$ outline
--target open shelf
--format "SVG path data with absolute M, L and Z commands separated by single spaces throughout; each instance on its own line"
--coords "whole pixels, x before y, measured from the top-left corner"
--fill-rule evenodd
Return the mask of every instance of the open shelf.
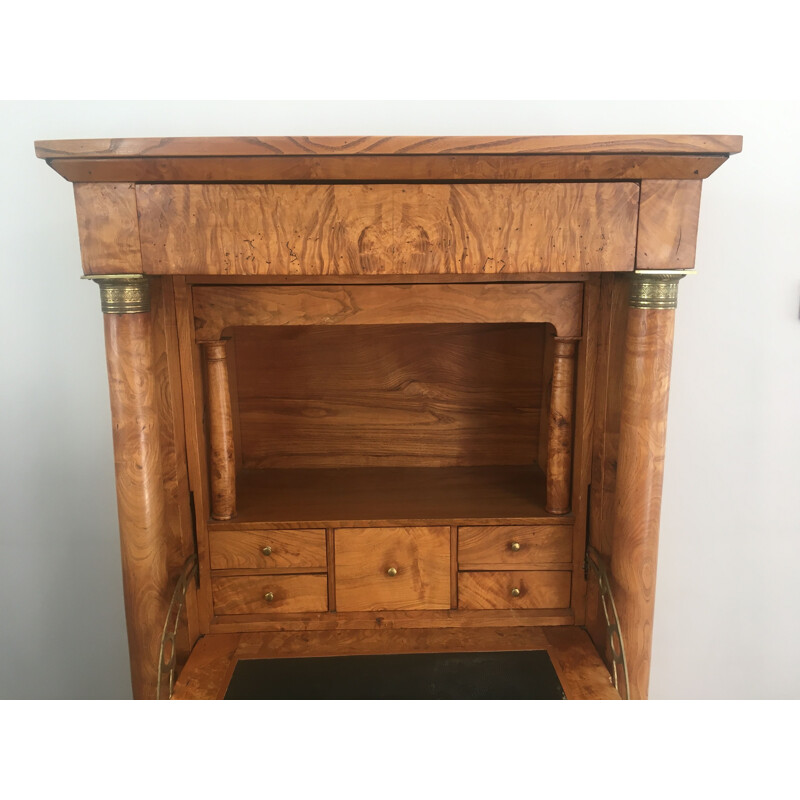
M 341 525 L 354 523 L 431 521 L 440 520 L 449 524 L 464 522 L 544 522 L 548 524 L 572 524 L 572 515 L 554 516 L 545 512 L 545 477 L 537 465 L 523 466 L 342 468 L 242 470 L 237 477 L 237 516 L 231 521 L 210 521 L 209 528 L 227 530 L 256 523 L 289 523 Z

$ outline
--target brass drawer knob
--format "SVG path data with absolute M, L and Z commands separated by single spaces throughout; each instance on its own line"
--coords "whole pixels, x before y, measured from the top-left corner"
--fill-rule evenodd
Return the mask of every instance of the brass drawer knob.
M 510 549 L 515 552 L 519 551 L 521 546 L 519 542 L 512 542 L 510 546 Z
M 511 589 L 511 596 L 514 597 L 518 597 L 520 596 L 520 592 L 519 588 L 516 588 L 516 587 Z
M 267 546 L 263 547 L 261 552 L 266 556 L 270 556 L 272 554 L 272 550 L 271 546 Z
M 397 574 L 397 569 L 393 567 L 390 567 L 387 571 L 387 575 L 390 577 L 395 577 Z
M 268 602 L 272 602 L 274 598 L 274 596 L 273 592 L 268 592 L 264 595 L 264 599 Z

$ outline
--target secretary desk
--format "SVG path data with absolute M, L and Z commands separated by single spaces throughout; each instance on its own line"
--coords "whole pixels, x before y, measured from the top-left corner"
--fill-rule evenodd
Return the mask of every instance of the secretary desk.
M 222 697 L 237 663 L 245 660 L 393 654 L 546 650 L 568 698 L 647 697 L 671 351 L 678 281 L 694 268 L 701 183 L 742 146 L 736 136 L 541 136 L 517 137 L 174 138 L 37 141 L 36 154 L 74 185 L 83 272 L 100 286 L 110 390 L 126 616 L 134 697 Z

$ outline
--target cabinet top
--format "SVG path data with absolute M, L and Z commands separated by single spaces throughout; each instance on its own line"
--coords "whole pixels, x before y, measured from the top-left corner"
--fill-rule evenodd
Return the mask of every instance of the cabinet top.
M 136 181 L 150 182 L 275 180 L 280 181 L 311 180 L 536 180 L 701 179 L 707 177 L 730 155 L 741 151 L 743 137 L 707 135 L 621 136 L 584 136 L 442 137 L 250 137 L 136 138 L 36 141 L 36 154 L 69 180 L 83 182 Z

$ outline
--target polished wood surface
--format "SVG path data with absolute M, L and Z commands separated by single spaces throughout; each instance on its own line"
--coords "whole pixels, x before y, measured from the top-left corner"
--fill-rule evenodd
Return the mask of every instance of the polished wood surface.
M 458 563 L 462 570 L 481 570 L 551 568 L 557 564 L 563 567 L 572 563 L 572 527 L 565 525 L 542 525 L 538 526 L 461 526 L 458 531 Z
M 325 572 L 327 563 L 325 529 L 310 529 L 276 530 L 250 529 L 252 530 L 212 531 L 209 536 L 212 569 L 257 569 L 261 571 L 296 567 L 313 568 Z
M 666 433 L 666 423 L 675 311 L 630 308 L 625 341 L 625 361 L 622 379 L 622 393 L 614 523 L 611 548 L 611 573 L 616 605 L 620 617 L 630 680 L 629 691 L 631 699 L 646 699 L 648 694 L 658 540 Z
M 287 613 L 327 611 L 327 579 L 325 574 L 284 574 L 278 575 L 239 576 L 212 576 L 211 581 L 215 613 L 231 615 L 276 612 Z
M 425 184 L 142 184 L 137 186 L 143 268 L 147 274 L 190 274 L 289 275 L 471 273 L 475 274 L 629 270 L 633 268 L 639 188 L 635 182 L 576 183 Z
M 642 181 L 636 253 L 636 265 L 638 269 L 672 270 L 673 269 L 694 269 L 702 181 L 697 180 L 681 181 Z
M 233 423 L 225 341 L 205 343 L 204 348 L 206 365 L 207 385 L 209 441 L 209 472 L 211 488 L 211 516 L 218 520 L 228 520 L 236 515 L 236 468 L 235 464 Z
M 272 613 L 241 615 L 221 615 L 214 617 L 209 627 L 211 633 L 253 632 L 264 631 L 374 630 L 389 629 L 396 630 L 438 628 L 451 628 L 469 630 L 475 628 L 557 626 L 575 624 L 574 614 L 570 608 L 555 609 L 454 610 L 450 609 L 399 610 L 377 610 L 364 612 L 288 613 Z
M 156 697 L 160 638 L 169 603 L 171 588 L 168 575 L 166 505 L 162 468 L 158 402 L 160 387 L 156 385 L 155 360 L 152 343 L 152 318 L 150 313 L 104 315 L 107 364 L 110 392 L 112 427 L 123 575 L 123 583 L 133 694 L 135 699 L 152 699 Z
M 490 571 L 460 572 L 458 579 L 458 601 L 460 609 L 547 609 L 568 608 L 570 603 L 571 575 L 570 571 Z
M 695 180 L 707 178 L 727 160 L 728 155 L 675 155 L 605 154 L 591 155 L 582 154 L 540 155 L 386 155 L 353 157 L 347 156 L 282 156 L 278 158 L 261 156 L 213 157 L 54 158 L 47 160 L 51 167 L 63 177 L 72 182 L 145 182 L 168 183 L 221 181 L 230 183 L 251 182 L 333 182 L 338 181 L 371 182 L 382 181 L 401 182 L 418 181 L 430 183 L 460 181 L 550 181 Z
M 530 464 L 537 449 L 543 374 L 542 352 L 544 325 L 461 324 L 449 325 L 241 328 L 232 329 L 237 356 L 235 406 L 239 429 L 236 449 L 244 469 L 344 467 L 441 467 Z
M 547 493 L 546 510 L 552 514 L 564 514 L 570 510 L 570 496 L 572 461 L 573 416 L 577 341 L 556 337 L 553 346 L 553 369 L 548 417 L 547 480 Z
M 143 273 L 136 202 L 135 186 L 127 183 L 95 183 L 75 184 L 74 189 L 83 272 L 87 275 L 118 274 L 139 274 Z
M 633 154 L 656 153 L 680 153 L 730 154 L 742 151 L 742 136 L 696 135 L 667 135 L 651 136 L 629 135 L 579 135 L 575 136 L 528 136 L 494 137 L 459 136 L 419 137 L 412 136 L 352 137 L 199 137 L 44 140 L 35 142 L 36 155 L 41 158 L 80 157 L 125 158 L 137 156 L 162 157 L 233 156 L 263 155 L 276 156 L 313 154 L 318 156 L 379 154 L 388 155 L 411 154 L 500 154 L 509 155 L 531 153 L 618 153 Z
M 570 524 L 570 516 L 554 518 L 544 510 L 544 477 L 540 467 L 533 465 L 444 468 L 382 468 L 255 470 L 243 470 L 238 477 L 238 511 L 236 519 L 226 522 L 209 521 L 209 528 L 235 529 L 239 527 L 251 527 L 253 523 L 294 523 L 290 527 L 347 526 L 351 524 L 381 524 L 393 520 L 404 523 L 416 521 L 437 520 L 451 524 L 501 524 L 517 521 L 524 523 Z
M 236 286 L 194 287 L 193 294 L 195 337 L 198 342 L 218 341 L 227 329 L 244 326 L 349 326 L 399 324 L 550 323 L 559 336 L 569 338 L 579 337 L 581 333 L 582 286 L 578 283 L 464 284 L 317 286 Z
M 450 527 L 435 527 L 337 528 L 334 532 L 336 575 L 336 607 L 339 612 L 350 611 L 434 609 L 450 608 Z
M 608 673 L 585 632 L 573 627 L 533 628 L 511 628 L 499 626 L 487 629 L 441 629 L 295 632 L 283 631 L 209 635 L 200 641 L 184 671 L 176 684 L 173 699 L 223 699 L 238 659 L 261 659 L 259 658 L 390 654 L 401 653 L 490 652 L 529 650 L 547 650 L 568 699 L 619 699 Z

